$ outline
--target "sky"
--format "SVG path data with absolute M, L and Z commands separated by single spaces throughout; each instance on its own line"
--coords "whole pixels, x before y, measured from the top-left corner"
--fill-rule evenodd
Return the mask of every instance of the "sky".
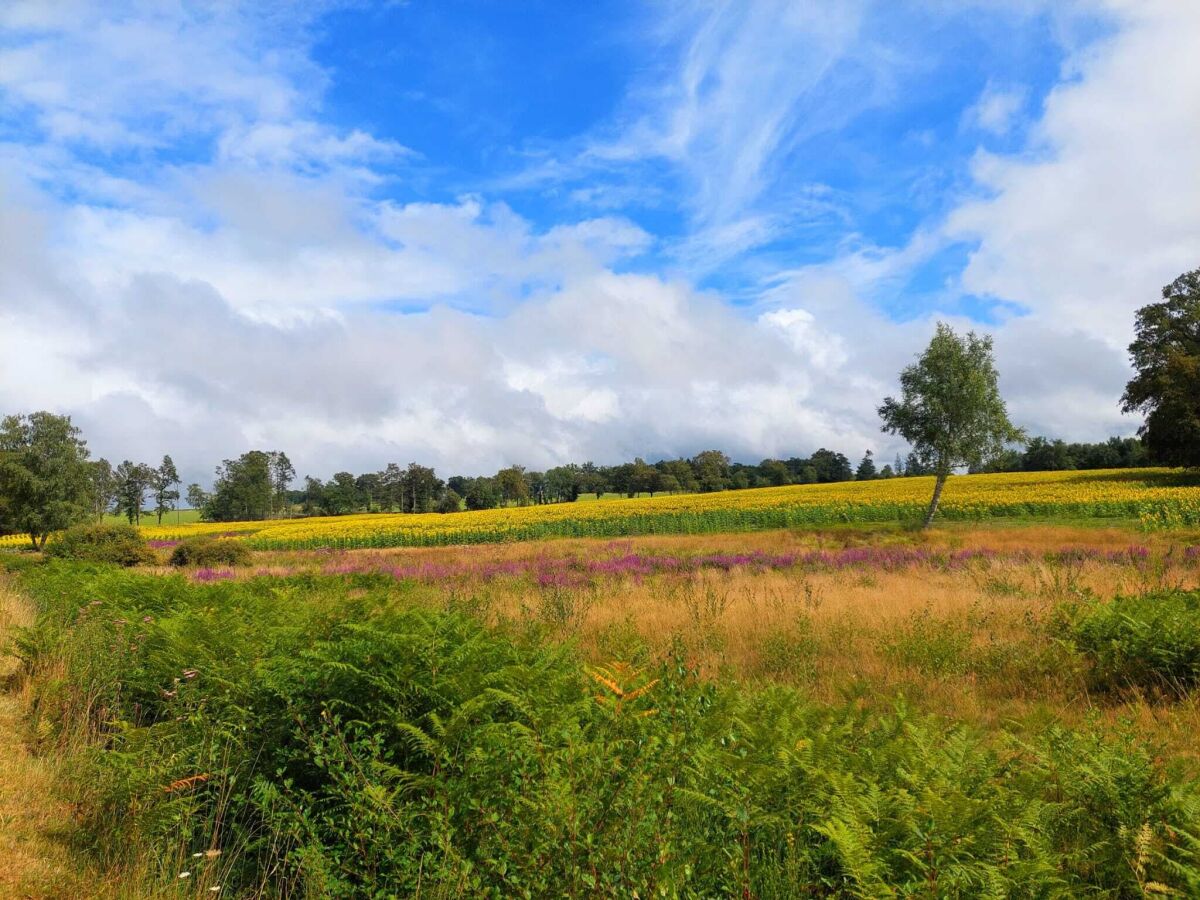
M 1140 422 L 1119 412 L 1135 311 L 1200 258 L 1200 3 L 1189 0 L 740 0 L 736 2 L 233 2 L 4 0 L 0 4 L 0 412 L 49 409 L 72 415 L 96 455 L 153 462 L 170 452 L 186 479 L 207 483 L 217 462 L 253 448 L 286 450 L 302 476 L 420 461 L 446 474 L 683 455 L 718 447 L 741 461 L 809 454 L 820 446 L 888 459 L 904 446 L 880 431 L 876 408 L 941 321 L 991 335 L 1011 417 L 1032 433 L 1083 441 L 1134 433 Z

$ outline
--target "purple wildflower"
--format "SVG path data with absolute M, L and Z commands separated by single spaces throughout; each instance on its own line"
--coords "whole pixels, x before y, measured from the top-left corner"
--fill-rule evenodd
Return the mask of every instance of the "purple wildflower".
M 195 571 L 192 575 L 193 580 L 200 582 L 210 582 L 235 578 L 235 573 L 229 570 L 220 570 L 208 568 L 203 568 Z

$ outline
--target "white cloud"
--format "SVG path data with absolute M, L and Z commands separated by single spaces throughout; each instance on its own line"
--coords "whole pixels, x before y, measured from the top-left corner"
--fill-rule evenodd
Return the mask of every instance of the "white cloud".
M 1104 6 L 1116 19 L 1116 33 L 1070 60 L 1072 76 L 1046 97 L 1044 115 L 1033 129 L 1028 152 L 1013 157 L 979 153 L 973 172 L 987 196 L 964 204 L 949 217 L 946 234 L 978 243 L 961 278 L 964 290 L 1021 303 L 1031 314 L 1000 331 L 1003 362 L 1022 369 L 1027 392 L 1015 407 L 1053 433 L 1095 433 L 1101 427 L 1116 427 L 1115 405 L 1129 373 L 1124 350 L 1131 337 L 1135 309 L 1156 299 L 1159 287 L 1200 262 L 1200 59 L 1192 50 L 1200 43 L 1200 6 L 1167 0 L 1114 0 Z
M 307 120 L 263 121 L 230 127 L 223 132 L 218 142 L 218 160 L 244 166 L 281 168 L 311 175 L 329 169 L 349 169 L 360 176 L 372 181 L 376 177 L 368 166 L 380 163 L 394 163 L 397 159 L 414 155 L 411 150 L 393 141 L 381 140 L 357 129 L 343 136 L 319 123 Z
M 853 455 L 870 446 L 890 456 L 873 409 L 928 335 L 934 310 L 897 324 L 877 304 L 954 241 L 975 242 L 961 288 L 1021 304 L 1031 313 L 995 326 L 1000 367 L 1016 418 L 1038 431 L 1083 438 L 1131 428 L 1115 414 L 1133 310 L 1181 270 L 1200 264 L 1200 70 L 1187 49 L 1200 42 L 1200 14 L 1174 2 L 1110 4 L 1120 26 L 1111 39 L 1078 53 L 1020 154 L 978 154 L 974 170 L 980 194 L 892 249 L 851 233 L 832 260 L 766 271 L 748 309 L 672 273 L 640 271 L 664 240 L 616 214 L 542 227 L 490 196 L 406 203 L 377 199 L 370 186 L 414 163 L 403 146 L 362 131 L 333 129 L 319 115 L 320 73 L 308 58 L 297 25 L 272 38 L 262 20 L 219 3 L 198 16 L 177 5 L 133 4 L 121 18 L 89 5 L 8 4 L 0 12 L 0 27 L 18 27 L 21 40 L 0 44 L 0 96 L 36 126 L 33 137 L 0 145 L 0 410 L 53 406 L 77 413 L 100 453 L 151 459 L 170 451 L 195 479 L 217 461 L 255 445 L 283 448 L 314 475 L 419 459 L 449 471 L 689 452 L 716 445 L 740 457 L 807 452 L 822 444 Z M 834 128 L 875 97 L 846 93 L 863 71 L 830 73 L 848 59 L 861 63 L 861 9 L 767 4 L 680 8 L 671 37 L 685 52 L 659 91 L 635 99 L 613 139 L 590 150 L 610 161 L 667 160 L 684 174 L 693 228 L 670 252 L 696 270 L 770 240 L 790 223 L 774 201 L 781 159 L 814 128 Z M 193 163 L 155 164 L 154 153 L 184 134 L 209 142 Z M 991 99 L 972 114 L 984 130 L 1003 131 L 1016 113 L 1011 101 Z M 801 216 L 837 216 L 831 190 L 811 185 Z M 129 169 L 97 162 L 96 145 L 133 155 Z
M 1027 101 L 1027 91 L 1021 87 L 1002 89 L 989 82 L 974 106 L 967 110 L 964 119 L 966 123 L 990 133 L 1002 136 L 1010 132 Z
M 219 2 L 202 3 L 192 8 L 147 0 L 119 3 L 45 3 L 40 0 L 15 0 L 7 5 L 1 25 L 22 42 L 0 49 L 0 88 L 13 108 L 30 112 L 50 140 L 91 145 L 108 150 L 161 148 L 183 135 L 212 134 L 238 121 L 276 121 L 289 119 L 304 102 L 306 93 L 323 84 L 322 75 L 307 58 L 304 45 L 296 40 L 317 9 L 303 4 L 241 6 Z
M 41 400 L 56 396 L 94 429 L 93 446 L 112 455 L 171 453 L 192 472 L 255 441 L 287 447 L 304 470 L 325 471 L 351 458 L 367 466 L 418 457 L 446 469 L 486 470 L 515 460 L 539 467 L 588 456 L 609 460 L 636 453 L 650 455 L 718 445 L 740 454 L 799 452 L 796 448 L 854 438 L 854 444 L 865 442 L 874 425 L 838 409 L 856 376 L 829 355 L 803 353 L 776 328 L 745 319 L 718 300 L 653 277 L 603 273 L 570 275 L 565 285 L 501 317 L 475 317 L 440 308 L 409 316 L 347 311 L 338 318 L 272 324 L 241 315 L 207 285 L 166 276 L 140 276 L 107 297 L 101 318 L 74 329 L 56 326 L 53 342 L 64 368 L 37 363 L 41 374 L 50 373 Z M 13 313 L 23 335 L 37 322 Z M 117 409 L 125 410 L 120 420 L 99 421 Z M 46 349 L 44 342 L 30 345 L 37 355 Z M 54 375 L 75 385 L 68 392 Z

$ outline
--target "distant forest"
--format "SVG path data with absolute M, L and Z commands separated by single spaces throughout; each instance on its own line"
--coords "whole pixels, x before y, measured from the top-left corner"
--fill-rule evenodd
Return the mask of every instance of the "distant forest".
M 883 479 L 931 474 L 913 454 L 879 466 L 869 450 L 855 466 L 845 454 L 821 448 L 810 456 L 763 460 L 757 464 L 734 463 L 723 451 L 708 450 L 691 457 L 649 463 L 640 458 L 619 465 L 569 464 L 538 472 L 514 464 L 486 477 L 455 475 L 443 480 L 433 469 L 414 462 L 405 467 L 392 463 L 381 471 L 358 474 L 342 471 L 327 479 L 306 476 L 302 488 L 293 487 L 295 472 L 285 453 L 253 450 L 219 466 L 211 493 L 194 484 L 187 489 L 187 502 L 209 521 L 235 521 L 299 515 L 339 515 L 374 512 L 424 513 L 487 509 L 501 506 L 573 502 L 587 496 L 709 492 L 760 487 Z M 980 472 L 1037 471 L 1139 467 L 1149 464 L 1145 448 L 1139 439 L 1115 437 L 1101 443 L 1069 443 L 1039 437 L 1031 440 L 1024 450 L 1010 450 Z M 137 492 L 119 484 L 114 489 L 115 504 L 133 518 Z M 125 463 L 115 471 L 137 471 L 137 465 Z

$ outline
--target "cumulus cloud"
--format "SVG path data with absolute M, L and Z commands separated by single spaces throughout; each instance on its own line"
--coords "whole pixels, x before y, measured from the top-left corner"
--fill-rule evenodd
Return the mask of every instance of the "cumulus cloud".
M 402 315 L 370 307 L 341 307 L 337 312 L 288 320 L 264 319 L 230 301 L 208 281 L 161 272 L 111 274 L 85 289 L 94 299 L 83 319 L 72 315 L 79 294 L 48 291 L 36 312 L 9 306 L 4 313 L 20 338 L 52 320 L 51 338 L 31 345 L 31 357 L 53 346 L 57 367 L 18 355 L 9 359 L 39 372 L 45 391 L 14 391 L 7 404 L 38 398 L 79 411 L 99 451 L 114 454 L 170 452 L 192 470 L 255 443 L 286 446 L 299 464 L 314 472 L 353 460 L 370 468 L 390 459 L 421 459 L 445 468 L 480 471 L 517 461 L 540 467 L 586 456 L 608 461 L 625 455 L 679 452 L 712 444 L 740 454 L 773 453 L 862 434 L 871 427 L 836 410 L 839 389 L 852 379 L 843 357 L 799 353 L 787 312 L 750 320 L 715 297 L 655 276 L 614 273 L 593 260 L 561 272 L 562 280 L 502 315 L 473 314 L 442 305 Z M 588 260 L 585 241 L 572 251 Z
M 48 139 L 110 150 L 160 148 L 185 135 L 212 134 L 237 121 L 281 121 L 294 115 L 311 90 L 300 86 L 323 84 L 323 77 L 296 38 L 317 11 L 317 4 L 240 5 L 215 2 L 198 4 L 190 13 L 177 4 L 150 2 L 106 3 L 11 0 L 0 13 L 0 26 L 9 38 L 0 49 L 0 86 L 11 109 L 30 115 Z
M 1164 0 L 1112 1 L 1104 5 L 1117 24 L 1111 36 L 1070 59 L 1071 76 L 1046 97 L 1044 116 L 1033 126 L 1028 153 L 1002 157 L 981 150 L 973 173 L 985 196 L 962 204 L 946 221 L 945 234 L 976 244 L 960 280 L 965 291 L 1017 302 L 1029 311 L 1029 316 L 1004 328 L 1022 339 L 1003 338 L 1008 365 L 1029 367 L 1033 348 L 1038 370 L 1025 373 L 1031 391 L 1017 407 L 1057 433 L 1072 423 L 1087 433 L 1116 423 L 1111 411 L 1128 375 L 1124 349 L 1132 335 L 1134 309 L 1156 299 L 1159 287 L 1200 262 L 1200 60 L 1192 50 L 1200 40 L 1200 6 Z M 1060 394 L 1057 386 L 1086 382 L 1090 389 L 1073 397 Z M 1096 424 L 1086 427 L 1091 410 Z
M 663 28 L 684 54 L 604 143 L 590 131 L 587 152 L 617 168 L 666 159 L 686 173 L 685 234 L 665 235 L 633 220 L 607 184 L 604 213 L 540 224 L 487 191 L 404 203 L 375 188 L 422 161 L 401 143 L 324 122 L 318 101 L 327 76 L 306 55 L 305 6 L 205 7 L 200 15 L 174 5 L 132 4 L 118 17 L 93 4 L 8 3 L 0 13 L 0 99 L 20 122 L 0 142 L 0 409 L 59 408 L 77 415 L 97 451 L 116 458 L 173 455 L 189 477 L 203 479 L 214 462 L 254 446 L 284 448 L 303 472 L 362 471 L 416 458 L 448 472 L 688 453 L 716 445 L 742 458 L 810 452 L 821 444 L 855 455 L 869 446 L 889 454 L 873 410 L 942 314 L 961 328 L 980 327 L 950 302 L 975 294 L 1028 310 L 992 323 L 1005 389 L 1018 420 L 1036 431 L 1090 439 L 1133 428 L 1116 413 L 1133 310 L 1180 271 L 1194 266 L 1200 241 L 1200 70 L 1187 51 L 1200 40 L 1200 14 L 1184 4 L 1110 1 L 1102 9 L 1115 23 L 1111 36 L 1077 51 L 1034 122 L 1031 97 L 989 88 L 967 117 L 987 134 L 1028 134 L 1028 143 L 1012 155 L 977 152 L 970 193 L 944 218 L 919 223 L 898 246 L 880 246 L 845 222 L 833 255 L 806 266 L 770 257 L 738 304 L 685 274 L 771 241 L 790 221 L 770 202 L 783 162 L 809 129 L 835 127 L 877 94 L 850 95 L 865 71 L 858 48 L 865 5 L 678 7 Z M 965 242 L 971 256 L 943 287 L 948 305 L 900 322 L 883 309 L 931 259 Z M 810 184 L 803 216 L 836 216 L 831 190 Z M 158 160 L 160 148 L 198 139 L 194 158 Z M 887 55 L 869 62 L 884 83 Z

